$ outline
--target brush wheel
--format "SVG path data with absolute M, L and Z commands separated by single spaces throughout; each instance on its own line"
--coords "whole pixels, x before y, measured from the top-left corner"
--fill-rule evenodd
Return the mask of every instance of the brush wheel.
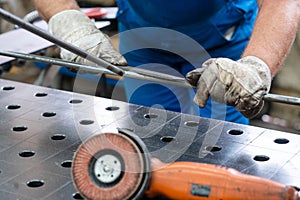
M 72 167 L 72 175 L 75 186 L 84 198 L 93 200 L 124 199 L 137 199 L 141 197 L 147 188 L 149 181 L 148 166 L 149 161 L 148 158 L 140 147 L 133 138 L 129 137 L 125 134 L 113 133 L 104 133 L 92 137 L 82 144 L 80 146 L 74 156 Z

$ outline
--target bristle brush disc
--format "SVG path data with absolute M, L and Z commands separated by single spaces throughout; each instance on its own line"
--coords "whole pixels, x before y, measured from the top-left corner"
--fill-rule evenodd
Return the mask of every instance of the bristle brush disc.
M 145 152 L 140 148 L 138 143 L 131 138 L 123 134 L 115 133 L 103 133 L 94 136 L 79 146 L 79 147 L 74 157 L 72 167 L 72 177 L 75 186 L 84 198 L 92 200 L 108 200 L 112 199 L 116 200 L 131 199 L 139 199 L 148 185 L 149 179 L 148 168 L 147 163 L 149 163 L 148 157 L 144 155 Z

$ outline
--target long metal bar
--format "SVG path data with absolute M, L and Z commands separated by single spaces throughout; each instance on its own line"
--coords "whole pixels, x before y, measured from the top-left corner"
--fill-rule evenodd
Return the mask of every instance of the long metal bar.
M 67 50 L 94 63 L 103 67 L 121 76 L 123 76 L 124 72 L 124 70 L 120 68 L 93 55 L 86 52 L 78 47 L 66 42 L 35 26 L 10 13 L 5 10 L 1 8 L 0 9 L 0 17 L 31 32 Z
M 103 73 L 109 73 L 114 75 L 118 75 L 113 72 L 109 71 L 108 69 L 91 66 L 84 65 L 79 63 L 71 62 L 59 59 L 43 56 L 41 56 L 33 54 L 28 54 L 10 51 L 8 51 L 0 49 L 0 55 L 5 56 L 17 58 L 27 60 L 32 60 L 50 64 L 58 65 L 62 66 L 67 67 L 74 70 L 83 70 L 87 72 L 92 74 Z
M 287 104 L 300 106 L 300 98 L 296 97 L 287 96 L 283 95 L 273 94 L 270 93 L 264 96 L 264 100 L 272 102 L 282 103 Z
M 0 55 L 23 59 L 28 60 L 33 60 L 41 62 L 59 65 L 67 67 L 71 69 L 83 71 L 87 73 L 96 74 L 106 74 L 115 75 L 119 76 L 119 75 L 111 71 L 100 66 L 89 66 L 78 63 L 75 63 L 58 59 L 42 56 L 31 54 L 26 54 L 17 52 L 1 50 L 0 48 Z M 156 72 L 139 68 L 137 68 L 126 66 L 128 67 L 124 67 L 124 74 L 119 78 L 125 78 L 123 77 L 153 82 L 157 83 L 168 84 L 174 85 L 182 87 L 192 88 L 192 86 L 183 78 Z
M 2 50 L 0 48 L 0 55 L 18 58 L 29 60 L 33 60 L 41 62 L 59 65 L 67 67 L 73 69 L 78 70 L 82 70 L 88 73 L 95 74 L 103 74 L 118 75 L 112 72 L 107 69 L 99 67 L 83 65 L 82 64 L 70 62 L 58 59 L 35 55 L 31 54 L 27 54 L 21 53 Z M 170 75 L 166 76 L 163 74 L 156 72 L 151 72 L 147 70 L 131 67 L 127 67 L 125 71 L 125 77 L 154 82 L 159 83 L 176 85 L 181 87 L 185 87 L 192 88 L 192 86 L 183 78 L 172 76 Z M 263 97 L 265 101 L 267 101 L 287 104 L 300 106 L 300 98 L 269 93 Z M 147 74 L 150 72 L 152 75 Z M 165 78 L 160 78 L 162 76 Z

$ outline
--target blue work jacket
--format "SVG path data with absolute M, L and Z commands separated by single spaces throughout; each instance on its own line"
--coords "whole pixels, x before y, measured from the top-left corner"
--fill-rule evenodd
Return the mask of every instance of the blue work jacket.
M 226 57 L 235 60 L 239 59 L 247 44 L 250 38 L 252 30 L 258 11 L 258 6 L 256 0 L 189 0 L 185 1 L 179 0 L 117 0 L 119 8 L 117 18 L 119 22 L 120 40 L 119 48 L 121 53 L 125 56 L 129 65 L 139 67 L 170 74 L 185 77 L 187 72 L 201 66 L 204 61 L 210 58 L 221 57 Z M 200 116 L 219 119 L 238 123 L 247 124 L 249 120 L 242 116 L 234 107 L 222 105 L 212 101 L 209 99 L 207 106 L 202 109 L 195 108 L 192 101 L 195 92 L 188 92 L 184 89 L 175 88 L 172 86 L 132 80 L 127 80 L 125 83 L 126 92 L 129 102 L 137 104 L 149 106 L 158 105 L 166 109 L 185 113 L 196 114 L 200 111 Z

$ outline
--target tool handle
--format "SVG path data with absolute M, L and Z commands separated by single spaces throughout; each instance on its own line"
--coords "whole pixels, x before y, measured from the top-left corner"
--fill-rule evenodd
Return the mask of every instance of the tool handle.
M 256 200 L 263 200 L 267 199 L 272 200 L 299 200 L 298 193 L 293 187 L 288 186 L 269 180 L 249 175 L 243 174 L 234 169 L 208 164 L 185 162 L 177 162 L 169 164 L 163 164 L 158 159 L 152 160 L 152 167 L 153 169 L 150 187 L 146 194 L 151 198 L 158 195 L 162 195 L 170 199 L 186 199 L 197 200 L 201 199 L 212 200 L 235 200 L 239 199 Z
M 87 10 L 84 11 L 84 12 L 90 19 L 95 18 L 99 18 L 105 16 L 107 13 L 108 12 L 104 10 L 100 7 L 94 7 L 96 8 L 91 8 Z

